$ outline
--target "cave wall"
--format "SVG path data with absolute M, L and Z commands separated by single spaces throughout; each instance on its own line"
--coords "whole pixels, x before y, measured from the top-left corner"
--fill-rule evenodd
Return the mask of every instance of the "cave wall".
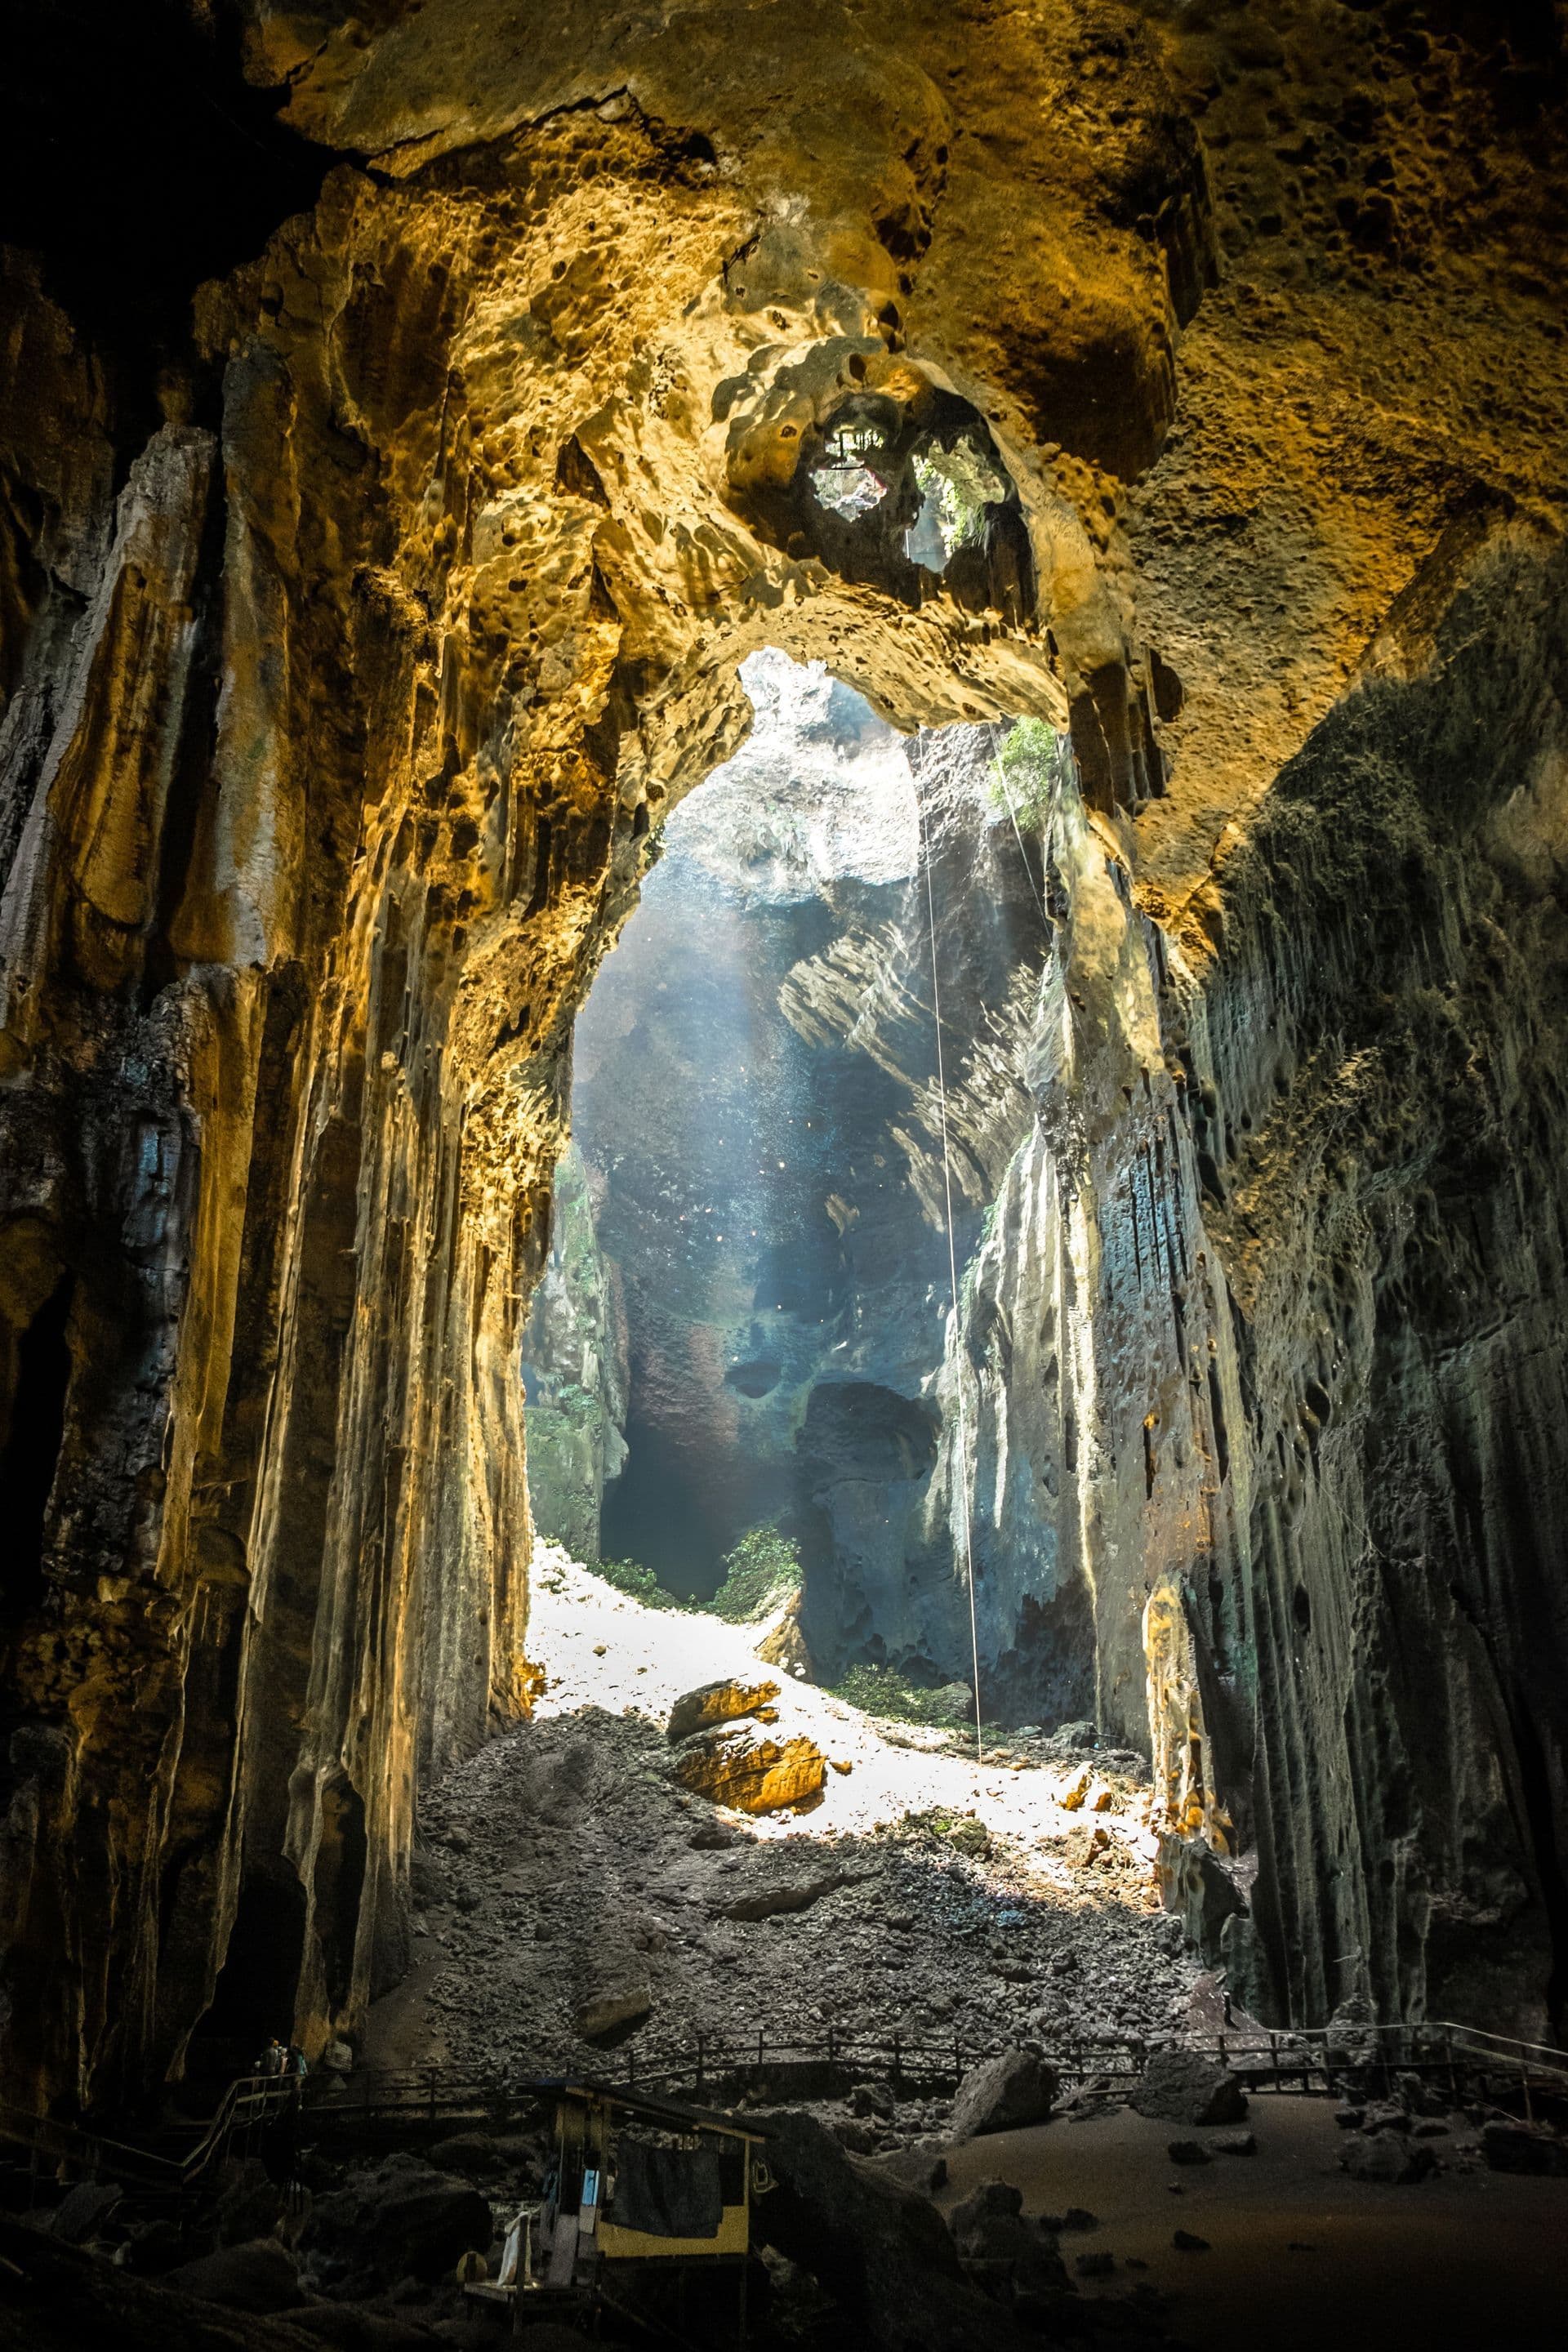
M 1265 1864 L 1245 1954 L 1261 1999 L 1317 2014 L 1356 1996 L 1388 2012 L 1488 2015 L 1535 2038 L 1562 2020 L 1565 1732 L 1560 1660 L 1565 1591 L 1553 1468 L 1564 1406 L 1561 1029 L 1564 965 L 1561 886 L 1568 706 L 1561 554 L 1495 512 L 1456 528 L 1378 636 L 1361 686 L 1282 774 L 1248 840 L 1226 865 L 1221 957 L 1193 1030 L 1202 1120 L 1212 1149 L 1205 1210 L 1233 1289 L 1251 1459 L 1247 1583 L 1194 1613 L 1210 1675 L 1245 1653 L 1250 1717 L 1247 1804 Z
M 0 376 L 1 1281 L 4 1478 L 25 1529 L 4 1582 L 5 2086 L 25 2102 L 107 2100 L 176 2070 L 205 2011 L 234 2039 L 291 2023 L 313 2050 L 395 1973 L 417 1780 L 528 1702 L 520 1328 L 545 1250 L 572 1014 L 626 909 L 658 812 L 741 740 L 737 661 L 763 642 L 829 663 L 903 728 L 1034 713 L 1070 725 L 1103 854 L 1085 950 L 1140 1045 L 1094 1055 L 1065 1222 L 1074 1286 L 1122 1281 L 1118 1311 L 1079 1332 L 1074 1391 L 1099 1417 L 1079 1490 L 1086 1540 L 1136 1547 L 1097 1588 L 1102 1706 L 1130 1726 L 1156 1658 L 1156 1740 L 1176 1828 L 1235 1829 L 1258 1873 L 1235 1963 L 1275 2001 L 1320 2011 L 1358 1947 L 1377 1998 L 1414 2005 L 1561 1916 L 1561 1582 L 1554 1553 L 1556 697 L 1562 627 L 1543 551 L 1560 532 L 1562 59 L 1531 12 L 1298 6 L 1264 29 L 1248 11 L 918 5 L 687 13 L 556 0 L 521 43 L 500 0 L 390 0 L 366 16 L 240 5 L 248 69 L 331 170 L 304 209 L 205 288 L 158 351 L 118 346 L 33 207 L 5 278 Z M 962 413 L 1012 485 L 976 576 L 937 586 L 814 509 L 799 458 L 869 403 L 902 453 Z M 1202 1328 L 1177 1343 L 1172 1267 Z M 1148 1403 L 1152 1349 L 1181 1379 Z

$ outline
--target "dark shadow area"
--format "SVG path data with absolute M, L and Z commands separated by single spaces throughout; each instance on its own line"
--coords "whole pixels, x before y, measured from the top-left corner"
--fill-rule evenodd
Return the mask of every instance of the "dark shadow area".
M 190 2074 L 225 2077 L 247 2068 L 271 2036 L 286 2042 L 291 2034 L 306 1914 L 305 1889 L 286 1864 L 279 1864 L 272 1874 L 248 1875 L 242 1887 L 224 1962 L 212 2001 L 192 2042 L 189 2067 Z
M 344 1773 L 339 1770 L 322 1786 L 320 1801 L 320 1831 L 313 1880 L 314 1924 L 322 1954 L 329 2003 L 335 2011 L 347 2001 L 351 1987 L 367 1853 L 363 1801 Z
M 44 1591 L 43 1554 L 47 1509 L 64 1433 L 66 1407 L 72 1369 L 67 1330 L 76 1280 L 68 1272 L 62 1276 L 17 1343 L 16 1391 L 0 1469 L 0 1529 L 4 1529 L 5 1567 L 0 1584 L 0 1627 L 15 1628 L 38 1605 Z
M 120 440 L 130 451 L 157 425 L 153 377 L 160 363 L 189 344 L 191 297 L 198 284 L 257 257 L 285 217 L 315 205 L 330 157 L 277 122 L 279 94 L 252 89 L 241 71 L 239 12 L 190 8 L 172 0 L 119 8 L 96 0 L 24 0 L 5 15 L 6 133 L 0 146 L 0 239 L 40 256 L 46 289 L 121 369 Z

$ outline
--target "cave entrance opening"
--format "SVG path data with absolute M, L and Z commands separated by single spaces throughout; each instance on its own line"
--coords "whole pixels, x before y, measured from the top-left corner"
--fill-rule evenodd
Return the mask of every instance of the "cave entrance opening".
M 780 1654 L 817 1681 L 867 1671 L 963 1720 L 973 1712 L 980 1637 L 971 1600 L 996 1557 L 971 1561 L 967 1526 L 976 1487 L 963 1412 L 986 1370 L 964 1326 L 973 1262 L 996 1227 L 999 1181 L 1035 1121 L 1017 1066 L 1051 949 L 1047 898 L 1057 806 L 1071 758 L 1042 722 L 961 726 L 904 738 L 826 669 L 764 648 L 741 670 L 756 718 L 747 744 L 672 811 L 636 910 L 577 1022 L 570 1147 L 558 1171 L 551 1256 L 530 1317 L 524 1370 L 531 1496 L 538 1531 L 637 1596 L 749 1621 L 788 1620 Z M 933 498 L 963 517 L 952 479 L 933 471 Z
M 242 1884 L 224 1960 L 210 2003 L 193 2037 L 185 2071 L 196 2079 L 226 2080 L 249 2068 L 270 2039 L 288 2042 L 292 2037 L 306 1916 L 306 1892 L 291 1870 L 280 1866 L 275 1874 L 251 1873 Z

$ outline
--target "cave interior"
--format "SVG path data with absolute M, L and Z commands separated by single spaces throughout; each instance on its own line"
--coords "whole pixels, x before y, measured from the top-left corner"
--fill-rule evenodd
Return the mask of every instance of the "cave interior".
M 5 40 L 19 100 L 0 172 L 0 2106 L 30 2127 L 189 2113 L 271 2036 L 351 2076 L 458 1934 L 436 1826 L 502 1774 L 516 1822 L 696 1795 L 766 1860 L 779 1824 L 826 1870 L 890 1750 L 1055 1772 L 1100 1758 L 1121 1927 L 1261 2033 L 1466 2029 L 1562 2055 L 1568 2015 L 1568 642 L 1563 561 L 1568 99 L 1563 12 L 1541 0 L 1290 0 L 1268 16 L 1216 0 L 798 1 L 539 0 L 165 0 L 139 13 L 28 0 Z M 767 1803 L 640 1737 L 635 1645 L 658 1681 L 685 1638 L 786 1684 Z M 614 2048 L 578 2025 L 530 2052 L 549 2071 Z M 1067 1814 L 1018 1840 L 1089 1867 Z

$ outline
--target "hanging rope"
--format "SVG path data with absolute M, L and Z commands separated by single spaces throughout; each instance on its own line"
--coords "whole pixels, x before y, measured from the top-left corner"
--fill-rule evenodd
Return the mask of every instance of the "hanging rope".
M 1001 788 L 1028 882 L 1047 936 L 1052 929 L 1047 910 L 1026 851 L 1002 760 L 999 755 L 993 761 L 994 772 Z M 1059 764 L 1053 779 L 1051 803 L 1043 832 L 1042 866 L 1048 866 L 1054 845 L 1054 835 L 1061 790 L 1061 774 Z
M 952 1192 L 931 866 L 927 849 L 923 802 L 917 780 L 916 793 L 921 862 L 925 871 L 935 1026 L 938 1095 L 944 1181 L 946 1236 L 950 1266 L 950 1281 L 955 1346 L 961 1337 L 952 1204 Z M 963 1541 L 973 1657 L 976 1762 L 984 1761 L 977 1627 L 969 1478 L 969 1454 L 962 1364 L 956 1368 L 958 1486 L 963 1510 Z

